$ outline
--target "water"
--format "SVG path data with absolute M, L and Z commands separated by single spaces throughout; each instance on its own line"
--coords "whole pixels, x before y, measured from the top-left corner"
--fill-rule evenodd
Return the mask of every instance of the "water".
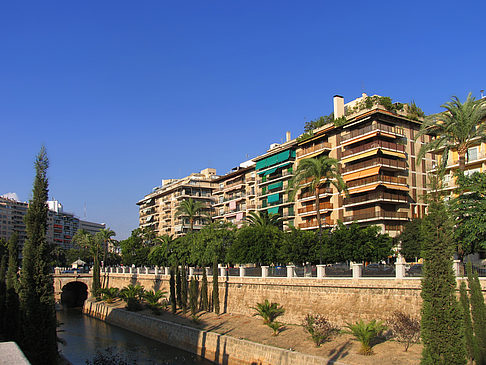
M 212 363 L 195 355 L 144 337 L 126 330 L 106 323 L 97 319 L 83 315 L 79 309 L 66 308 L 57 312 L 58 321 L 63 323 L 59 336 L 67 343 L 59 346 L 62 353 L 73 365 L 85 365 L 87 359 L 92 361 L 97 351 L 103 352 L 108 348 L 113 349 L 113 354 L 119 354 L 130 364 L 146 365 L 161 364 L 167 364 L 174 365 L 183 364 L 208 365 Z

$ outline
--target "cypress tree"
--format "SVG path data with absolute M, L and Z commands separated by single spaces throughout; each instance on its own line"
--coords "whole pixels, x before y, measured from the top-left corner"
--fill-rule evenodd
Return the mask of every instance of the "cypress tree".
M 206 271 L 206 267 L 203 267 L 203 271 L 201 289 L 200 309 L 204 311 L 209 311 L 208 289 L 207 275 Z
M 8 320 L 5 310 L 6 296 L 6 279 L 7 263 L 8 253 L 6 249 L 6 245 L 4 240 L 0 238 L 0 339 L 2 334 L 5 334 L 5 325 Z
M 55 364 L 57 357 L 56 318 L 55 309 L 53 280 L 51 274 L 51 248 L 46 239 L 48 208 L 46 202 L 48 198 L 48 186 L 47 169 L 49 164 L 45 149 L 42 147 L 35 161 L 36 176 L 34 182 L 32 197 L 25 217 L 26 231 L 26 240 L 24 245 L 19 294 L 22 326 L 21 345 L 23 351 L 32 364 Z
M 219 296 L 218 274 L 218 262 L 216 257 L 215 256 L 213 263 L 213 287 L 212 296 L 213 308 L 214 312 L 218 314 L 220 313 Z
M 183 313 L 185 314 L 187 310 L 187 303 L 188 291 L 187 280 L 186 269 L 185 265 L 182 266 L 181 275 L 181 305 Z
M 460 301 L 463 312 L 464 319 L 465 337 L 466 347 L 467 351 L 467 355 L 469 359 L 477 359 L 477 345 L 473 330 L 470 311 L 470 304 L 469 297 L 467 292 L 466 285 L 463 280 L 460 285 Z
M 181 278 L 181 273 L 178 266 L 176 266 L 176 302 L 178 307 L 181 308 L 182 308 L 182 297 Z
M 170 299 L 171 309 L 172 313 L 176 313 L 176 297 L 175 278 L 175 267 L 173 266 L 171 266 L 170 271 L 170 279 L 169 284 L 170 282 Z
M 477 272 L 473 272 L 470 262 L 467 267 L 468 280 L 468 284 L 470 292 L 470 301 L 473 326 L 478 351 L 475 360 L 477 364 L 486 364 L 486 308 Z
M 191 279 L 189 289 L 189 304 L 190 310 L 192 315 L 195 315 L 197 311 L 198 291 L 198 285 L 195 277 L 194 275 Z
M 422 359 L 421 363 L 429 365 L 443 365 L 466 364 L 465 342 L 462 312 L 455 294 L 457 283 L 452 267 L 453 247 L 452 237 L 453 229 L 453 224 L 443 203 L 435 201 L 430 204 L 428 216 L 424 218 L 424 276 L 422 280 L 422 288 L 421 295 L 423 300 L 422 309 L 421 334 L 423 344 Z
M 7 339 L 17 341 L 18 343 L 19 337 L 20 317 L 18 291 L 19 286 L 18 275 L 18 269 L 19 265 L 18 258 L 18 235 L 16 231 L 10 238 L 8 247 L 9 253 L 8 268 L 6 282 L 6 307 L 5 311 L 6 317 L 5 328 L 5 332 Z

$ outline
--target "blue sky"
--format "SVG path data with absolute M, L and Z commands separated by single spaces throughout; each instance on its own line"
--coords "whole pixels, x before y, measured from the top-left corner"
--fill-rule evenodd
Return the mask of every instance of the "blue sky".
M 360 96 L 362 92 L 390 96 L 394 101 L 408 102 L 413 99 L 428 114 L 440 111 L 440 106 L 454 95 L 464 99 L 469 91 L 479 98 L 481 89 L 486 89 L 486 26 L 484 20 L 486 1 L 455 2 L 445 1 L 400 2 L 392 1 L 182 1 L 157 1 L 80 1 L 4 2 L 0 5 L 0 101 L 1 152 L 0 194 L 16 192 L 21 200 L 30 199 L 34 173 L 33 160 L 41 145 L 46 146 L 50 159 L 50 196 L 61 201 L 66 209 L 84 219 L 84 205 L 88 220 L 103 222 L 116 231 L 118 239 L 126 238 L 138 223 L 137 202 L 164 178 L 179 178 L 207 167 L 214 167 L 221 175 L 243 161 L 265 152 L 270 143 L 282 141 L 288 129 L 294 138 L 302 132 L 304 122 L 332 112 L 332 95 L 341 94 L 348 101 Z

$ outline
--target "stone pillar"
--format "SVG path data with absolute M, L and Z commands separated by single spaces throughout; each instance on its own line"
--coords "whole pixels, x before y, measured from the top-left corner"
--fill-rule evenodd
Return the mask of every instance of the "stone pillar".
M 459 260 L 453 260 L 453 269 L 456 277 L 457 277 L 461 276 L 461 261 Z
M 189 267 L 189 275 L 190 277 L 194 276 L 194 274 L 195 268 L 193 267 Z
M 268 277 L 269 267 L 270 266 L 263 266 L 261 267 L 262 271 L 262 278 L 266 278 Z
M 113 267 L 110 266 L 110 273 L 113 273 Z
M 362 277 L 363 264 L 361 263 L 352 263 L 352 269 L 353 279 L 358 279 Z
M 149 274 L 149 268 L 147 267 L 145 267 L 145 274 Z
M 133 267 L 130 266 L 129 269 L 129 273 L 132 274 L 133 274 Z
M 239 269 L 239 275 L 240 277 L 244 277 L 245 275 L 246 268 L 242 266 L 240 266 Z
M 403 279 L 405 276 L 405 261 L 401 255 L 399 255 L 395 264 L 396 278 L 397 279 Z
M 140 273 L 140 269 L 138 266 L 136 269 L 136 274 L 139 275 Z
M 315 266 L 317 267 L 317 278 L 322 278 L 326 276 L 325 271 L 325 266 L 327 265 L 320 264 Z
M 294 273 L 295 275 L 295 266 L 293 265 L 287 265 L 287 278 L 291 278 L 295 276 Z
M 154 274 L 156 277 L 159 273 L 159 269 L 158 266 L 155 266 L 154 270 Z
M 207 276 L 211 276 L 212 274 L 212 267 L 206 267 L 204 268 L 206 271 Z
M 170 267 L 165 267 L 164 270 L 165 271 L 165 275 L 169 276 L 170 274 Z
M 220 269 L 220 273 L 221 277 L 226 277 L 227 275 L 227 268 L 222 266 Z

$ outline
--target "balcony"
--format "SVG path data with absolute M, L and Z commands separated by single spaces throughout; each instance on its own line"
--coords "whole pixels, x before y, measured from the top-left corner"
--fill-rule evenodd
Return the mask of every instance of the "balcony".
M 312 204 L 298 209 L 298 214 L 301 215 L 309 215 L 318 213 L 316 211 L 315 204 Z M 332 209 L 333 207 L 331 203 L 329 202 L 321 202 L 319 205 L 319 211 L 321 212 Z
M 344 223 L 351 223 L 355 221 L 358 222 L 373 220 L 383 219 L 394 220 L 408 220 L 408 212 L 396 212 L 380 210 L 378 211 L 372 211 L 354 214 L 350 216 L 346 216 L 342 219 Z
M 263 178 L 259 178 L 258 181 L 259 184 L 265 184 L 270 183 L 282 178 L 287 177 L 291 177 L 293 176 L 293 172 L 290 172 L 286 170 L 282 170 L 281 172 L 275 175 L 267 175 L 266 177 L 266 181 L 263 181 Z
M 315 194 L 312 190 L 312 192 L 309 191 L 309 192 L 302 193 L 298 195 L 298 201 L 305 201 L 313 199 L 315 199 Z M 332 188 L 319 188 L 319 197 L 323 197 L 327 195 L 332 195 L 333 191 L 332 192 Z
M 400 185 L 407 186 L 407 181 L 405 177 L 400 177 L 390 176 L 382 174 L 377 175 L 368 177 L 354 180 L 347 182 L 348 189 L 360 186 L 376 183 L 387 183 Z
M 397 152 L 405 153 L 405 145 L 384 141 L 372 141 L 374 142 L 367 143 L 363 145 L 359 146 L 343 151 L 342 158 L 348 157 L 353 155 L 362 153 L 371 150 L 380 148 L 392 151 Z
M 292 203 L 289 199 L 285 197 L 286 198 L 282 198 L 277 201 L 270 203 L 264 201 L 264 203 L 258 205 L 258 209 L 264 209 L 269 207 L 276 206 L 284 204 Z
M 298 228 L 299 228 L 303 230 L 316 229 L 318 228 L 318 223 L 316 218 L 312 220 L 301 223 L 299 223 Z M 321 217 L 321 223 L 322 227 L 326 227 L 325 228 L 333 226 L 333 221 L 329 218 L 331 217 Z
M 380 201 L 396 203 L 408 203 L 409 201 L 408 196 L 406 195 L 389 193 L 385 192 L 377 192 L 375 193 L 367 194 L 363 196 L 352 197 L 344 199 L 344 205 L 347 206 L 358 205 L 376 202 Z
M 348 173 L 367 168 L 375 166 L 381 166 L 390 168 L 395 169 L 403 170 L 407 169 L 407 165 L 406 161 L 401 160 L 397 160 L 386 158 L 381 157 L 377 157 L 367 161 L 365 161 L 347 166 L 343 168 L 342 173 L 343 175 Z
M 296 155 L 298 159 L 305 158 L 317 152 L 323 151 L 326 150 L 331 150 L 332 148 L 330 143 L 326 142 L 322 142 L 312 146 L 304 148 L 297 150 L 297 151 Z
M 375 124 L 371 125 L 355 130 L 351 131 L 347 134 L 341 137 L 341 143 L 348 142 L 354 139 L 366 136 L 366 135 L 370 134 L 370 137 L 379 134 L 379 132 L 383 132 L 386 135 L 390 135 L 398 137 L 404 137 L 405 135 L 404 128 L 396 126 L 391 126 L 380 123 Z

